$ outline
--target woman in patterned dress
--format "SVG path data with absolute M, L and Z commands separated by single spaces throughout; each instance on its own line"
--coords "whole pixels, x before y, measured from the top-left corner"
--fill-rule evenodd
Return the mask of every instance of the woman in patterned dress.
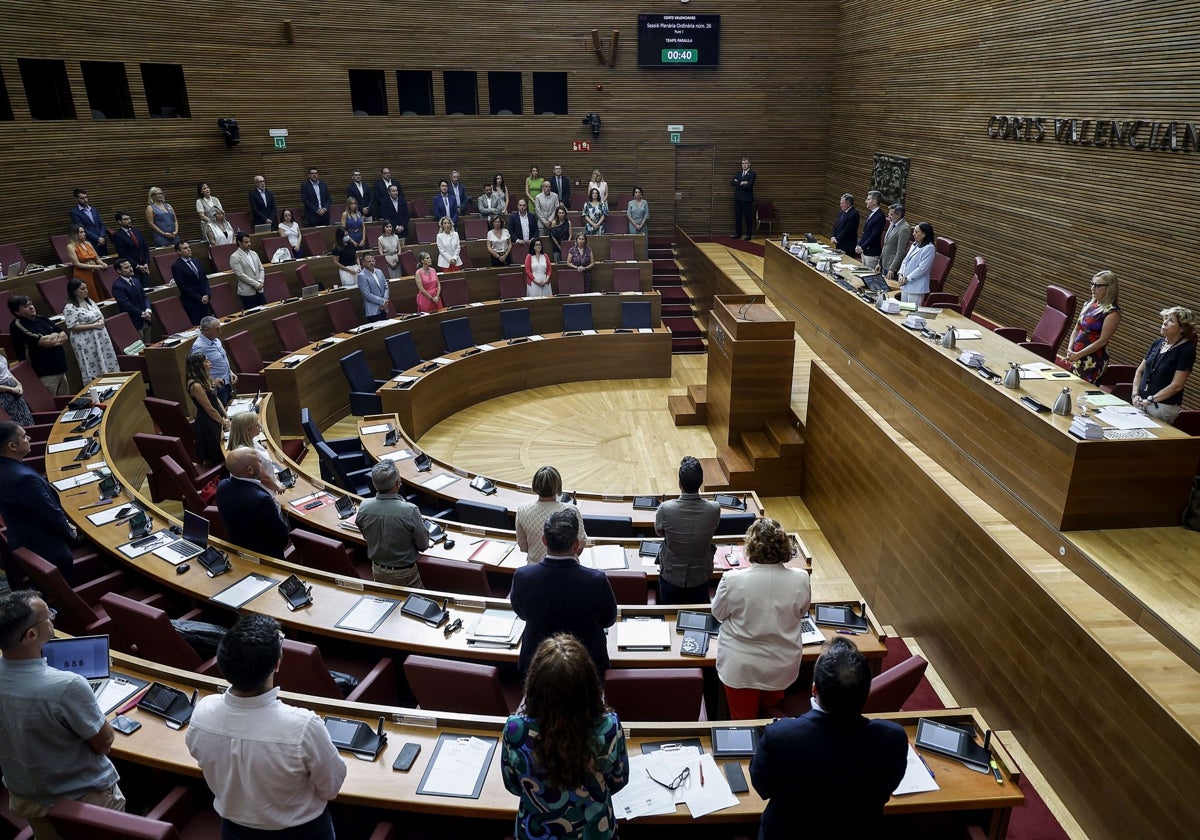
M 117 356 L 105 326 L 104 318 L 96 303 L 89 299 L 88 287 L 80 279 L 72 278 L 67 283 L 68 299 L 63 312 L 64 321 L 69 333 L 71 345 L 80 368 L 82 381 L 85 385 L 95 378 L 107 373 L 120 372 Z
M 1106 370 L 1109 361 L 1107 345 L 1120 323 L 1121 313 L 1118 304 L 1118 283 L 1116 275 L 1111 271 L 1100 271 L 1090 281 L 1092 298 L 1083 308 L 1065 360 L 1071 364 L 1073 373 L 1094 384 Z

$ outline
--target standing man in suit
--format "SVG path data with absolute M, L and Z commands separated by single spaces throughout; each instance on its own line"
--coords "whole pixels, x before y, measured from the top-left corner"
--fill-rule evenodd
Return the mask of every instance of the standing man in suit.
M 375 255 L 367 250 L 359 255 L 360 271 L 357 278 L 357 285 L 363 299 L 365 320 L 369 322 L 376 322 L 382 320 L 386 317 L 386 306 L 389 299 L 389 289 L 388 282 L 382 271 L 375 267 Z
M 551 190 L 559 196 L 560 203 L 569 210 L 570 208 L 570 202 L 571 188 L 570 179 L 563 174 L 562 165 L 553 165 L 553 174 L 549 180 L 551 184 Z
M 404 197 L 402 191 L 397 183 L 392 182 L 385 196 L 376 207 L 377 220 L 386 220 L 392 223 L 401 245 L 405 244 L 406 238 L 405 233 L 410 220 L 410 215 L 407 201 Z
M 74 195 L 78 204 L 70 210 L 70 218 L 73 223 L 84 227 L 87 240 L 93 245 L 98 255 L 102 257 L 108 255 L 108 232 L 101 219 L 101 215 L 98 209 L 91 206 L 88 197 L 87 191 L 82 188 L 75 188 Z
M 391 187 L 396 186 L 400 199 L 407 203 L 402 186 L 397 181 L 393 180 L 390 168 L 385 166 L 381 171 L 381 177 L 374 182 L 372 207 L 377 210 L 389 196 Z M 398 230 L 398 234 L 402 235 Z
M 134 228 L 130 214 L 123 212 L 118 212 L 115 217 L 119 226 L 112 236 L 112 243 L 119 257 L 130 261 L 136 273 L 146 282 L 149 278 L 149 250 L 146 238 Z
M 47 479 L 23 462 L 31 450 L 30 437 L 20 425 L 11 421 L 0 422 L 0 514 L 7 526 L 7 540 L 10 548 L 27 548 L 58 568 L 68 584 L 72 584 L 74 561 L 70 546 L 77 536 L 77 531 L 64 514 L 56 494 Z
M 300 189 L 305 218 L 305 225 L 309 227 L 330 225 L 330 217 L 331 199 L 327 185 L 319 179 L 318 169 L 311 166 L 308 170 L 308 179 L 302 184 Z
M 664 538 L 659 555 L 660 572 L 658 602 L 662 604 L 692 604 L 709 602 L 709 583 L 713 570 L 711 541 L 720 520 L 720 506 L 714 501 L 703 499 L 697 494 L 703 482 L 702 466 L 694 456 L 684 456 L 679 467 L 678 482 L 681 493 L 679 497 L 662 503 L 656 511 L 655 532 Z
M 190 244 L 185 240 L 175 246 L 175 251 L 180 255 L 171 268 L 172 279 L 180 291 L 181 302 L 192 325 L 199 325 L 204 317 L 212 313 L 209 305 L 210 287 L 205 271 L 198 261 L 193 258 Z
M 237 279 L 237 293 L 244 309 L 265 305 L 266 301 L 263 291 L 265 283 L 265 270 L 258 254 L 251 249 L 252 239 L 250 234 L 244 231 L 237 234 L 237 249 L 230 254 L 230 266 Z
M 432 212 L 439 225 L 442 218 L 450 218 L 454 226 L 457 227 L 458 216 L 460 207 L 453 193 L 449 192 L 449 182 L 442 179 L 439 183 L 439 191 L 434 197 L 432 203 Z
M 905 206 L 899 202 L 889 206 L 887 218 L 889 223 L 883 238 L 879 270 L 889 280 L 895 280 L 908 249 L 912 235 L 911 228 L 905 217 Z
M 528 207 L 526 198 L 521 198 L 518 202 L 518 211 L 511 213 L 508 225 L 511 239 L 514 243 L 527 244 L 538 235 L 538 221 L 536 217 L 528 213 Z
M 856 246 L 855 252 L 866 268 L 877 269 L 880 263 L 880 259 L 885 223 L 884 213 L 881 208 L 882 194 L 878 191 L 872 190 L 867 193 L 866 203 L 868 210 L 868 215 L 863 227 L 863 233 Z
M 264 176 L 257 174 L 254 178 L 254 186 L 248 194 L 248 198 L 253 226 L 268 224 L 274 229 L 278 226 L 278 216 L 275 197 L 272 191 L 268 190 Z
M 735 238 L 743 238 L 743 226 L 745 230 L 744 238 L 749 241 L 752 237 L 754 224 L 754 187 L 756 180 L 756 172 L 750 168 L 750 160 L 747 156 L 742 158 L 741 169 L 731 180 L 731 184 L 735 189 Z
M 143 342 L 149 345 L 151 338 L 152 309 L 141 280 L 135 275 L 132 265 L 128 259 L 119 258 L 116 264 L 118 278 L 113 287 L 113 296 L 121 311 L 128 313 L 135 329 L 139 332 Z
M 465 188 L 460 182 L 460 173 L 456 170 L 451 172 L 449 184 L 449 191 L 454 197 L 458 208 L 461 213 L 468 213 L 468 205 L 472 200 Z
M 543 640 L 558 633 L 570 633 L 586 648 L 600 675 L 610 665 L 604 629 L 613 625 L 617 617 L 617 603 L 610 584 L 602 571 L 581 566 L 577 556 L 583 548 L 578 512 L 573 507 L 550 514 L 545 523 L 542 536 L 548 553 L 540 563 L 523 566 L 514 575 L 510 596 L 512 608 L 527 624 L 519 655 L 519 669 L 522 674 L 526 672 L 538 647 Z
M 217 507 L 230 539 L 234 544 L 266 556 L 282 560 L 288 544 L 288 526 L 283 520 L 274 496 L 262 482 L 262 466 L 257 451 L 248 447 L 238 447 L 228 454 L 225 463 L 230 476 L 219 482 L 216 494 Z
M 848 193 L 841 196 L 840 203 L 840 211 L 831 234 L 831 243 L 834 248 L 839 248 L 844 252 L 853 252 L 854 244 L 857 240 L 860 219 L 858 211 L 854 206 L 854 197 Z
M 830 836 L 852 823 L 855 836 L 878 836 L 883 807 L 905 775 L 908 741 L 904 729 L 896 722 L 863 718 L 862 711 L 870 691 L 871 675 L 867 660 L 848 638 L 834 637 L 825 647 L 814 668 L 811 710 L 798 718 L 784 718 L 766 727 L 750 765 L 751 780 L 758 794 L 769 801 L 761 817 L 759 839 L 793 838 L 800 824 L 814 836 Z
M 360 212 L 364 217 L 369 216 L 374 217 L 375 213 L 374 191 L 371 186 L 363 182 L 360 170 L 354 169 L 352 173 L 352 179 L 346 188 L 346 198 L 353 197 L 357 200 Z

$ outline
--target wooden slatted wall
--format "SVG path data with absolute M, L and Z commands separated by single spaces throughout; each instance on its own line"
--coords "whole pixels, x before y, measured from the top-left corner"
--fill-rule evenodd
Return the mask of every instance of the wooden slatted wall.
M 836 0 L 797 3 L 783 0 L 695 12 L 722 14 L 721 65 L 718 70 L 638 70 L 636 49 L 637 13 L 687 13 L 688 8 L 667 0 L 595 4 L 557 0 L 517 7 L 467 0 L 449 6 L 367 1 L 351 5 L 304 0 L 287 4 L 190 4 L 186 8 L 139 0 L 121 4 L 122 11 L 54 1 L 12 4 L 0 24 L 0 35 L 9 45 L 0 64 L 16 120 L 0 123 L 1 242 L 19 242 L 28 260 L 51 261 L 47 234 L 65 232 L 72 187 L 83 184 L 106 217 L 128 208 L 140 225 L 150 184 L 161 186 L 194 238 L 200 229 L 192 211 L 197 180 L 206 179 L 229 211 L 243 209 L 254 173 L 264 172 L 281 205 L 295 206 L 306 166 L 317 165 L 338 201 L 355 166 L 371 181 L 389 164 L 411 198 L 432 198 L 438 180 L 457 167 L 473 196 L 499 170 L 511 186 L 521 186 L 531 163 L 548 175 L 554 161 L 585 185 L 593 168 L 601 168 L 614 195 L 629 192 L 637 179 L 651 204 L 652 233 L 673 231 L 674 153 L 668 141 L 667 123 L 684 124 L 683 142 L 711 147 L 713 175 L 683 202 L 713 207 L 715 233 L 732 233 L 732 176 L 745 152 L 762 174 L 758 198 L 777 202 L 785 218 L 817 217 L 824 183 L 827 114 L 838 12 Z M 522 72 L 524 116 L 445 116 L 441 70 L 477 70 L 480 113 L 488 113 L 487 70 Z M 19 58 L 64 58 L 79 120 L 47 122 L 31 121 L 17 65 Z M 136 114 L 135 120 L 91 120 L 79 59 L 125 62 Z M 150 119 L 137 62 L 182 63 L 191 107 L 191 119 Z M 385 70 L 390 116 L 352 117 L 347 68 Z M 399 117 L 395 70 L 433 70 L 435 117 Z M 569 78 L 569 116 L 533 116 L 532 72 L 565 72 Z M 599 65 L 590 42 L 596 28 L 607 51 L 613 29 L 621 30 L 615 68 Z M 602 114 L 602 132 L 590 153 L 572 153 L 572 141 L 593 139 L 580 118 L 590 110 Z M 220 116 L 239 119 L 242 143 L 227 151 L 215 123 Z M 800 15 L 810 36 L 802 44 L 779 36 L 780 23 Z M 269 128 L 289 128 L 286 152 L 276 152 L 266 134 Z M 291 19 L 296 44 L 285 44 L 282 19 Z M 803 110 L 786 105 L 804 96 Z
M 1031 328 L 1042 310 L 1046 284 L 1065 285 L 1086 301 L 1088 279 L 1100 269 L 1113 269 L 1120 278 L 1124 320 L 1113 342 L 1113 360 L 1136 365 L 1159 330 L 1158 310 L 1171 304 L 1200 308 L 1196 261 L 1197 231 L 1194 189 L 1200 175 L 1200 150 L 1170 152 L 1061 144 L 1053 138 L 1053 118 L 1200 122 L 1199 60 L 1200 20 L 1195 3 L 1175 0 L 1153 3 L 1017 0 L 1001 4 L 932 0 L 918 9 L 875 0 L 845 4 L 830 126 L 830 154 L 821 227 L 831 228 L 841 192 L 865 195 L 875 152 L 911 157 L 907 202 L 910 221 L 931 220 L 937 233 L 957 240 L 959 253 L 947 288 L 962 293 L 976 253 L 987 257 L 991 269 L 977 312 L 1000 323 Z M 985 131 L 989 116 L 1046 117 L 1046 140 L 991 140 Z M 1187 404 L 1200 405 L 1195 381 Z

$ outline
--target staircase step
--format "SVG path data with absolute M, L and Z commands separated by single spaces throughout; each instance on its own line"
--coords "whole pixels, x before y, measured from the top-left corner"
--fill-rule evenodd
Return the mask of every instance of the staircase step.
M 663 286 L 654 288 L 659 292 L 664 303 L 674 303 L 691 305 L 691 299 L 685 290 L 680 286 Z
M 674 426 L 704 425 L 706 422 L 706 407 L 702 405 L 698 406 L 686 395 L 673 395 L 668 397 L 668 406 L 673 418 Z
M 741 436 L 741 446 L 753 468 L 757 470 L 767 462 L 778 459 L 779 453 L 769 437 L 765 432 L 744 432 Z
M 673 259 L 658 259 L 652 261 L 652 270 L 655 275 L 662 274 L 672 274 L 677 275 L 680 273 L 680 269 Z
M 702 336 L 702 329 L 698 322 L 693 318 L 684 318 L 664 317 L 662 319 L 663 325 L 669 329 L 674 337 L 681 338 L 698 338 Z
M 698 405 L 706 404 L 707 400 L 707 386 L 705 383 L 689 385 L 687 394 L 689 399 L 694 403 Z
M 695 354 L 705 354 L 707 350 L 704 340 L 699 338 L 672 338 L 672 354 L 680 355 Z
M 707 492 L 716 492 L 731 489 L 728 477 L 719 458 L 700 458 L 700 462 L 703 470 L 703 490 Z
M 691 318 L 695 315 L 694 310 L 691 304 L 681 303 L 663 303 L 661 310 L 662 317 L 681 318 Z
M 802 454 L 804 446 L 804 438 L 799 428 L 797 429 L 798 421 L 790 414 L 786 416 L 773 417 L 767 420 L 765 426 L 765 433 L 771 440 L 781 457 L 785 457 Z
M 717 445 L 718 458 L 722 461 L 725 473 L 731 479 L 735 479 L 740 475 L 748 475 L 754 472 L 753 466 L 740 446 Z
M 673 237 L 669 236 L 650 236 L 648 240 L 648 247 L 653 248 L 660 248 L 664 247 L 668 248 L 672 248 L 674 243 Z
M 682 278 L 678 276 L 663 276 L 657 275 L 652 278 L 652 287 L 656 289 L 671 288 L 682 288 L 683 284 Z

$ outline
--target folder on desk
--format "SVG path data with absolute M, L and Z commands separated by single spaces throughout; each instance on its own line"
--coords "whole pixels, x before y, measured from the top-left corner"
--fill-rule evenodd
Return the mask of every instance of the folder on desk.
M 425 772 L 416 790 L 417 794 L 474 799 L 479 799 L 499 738 L 474 736 L 463 734 L 443 733 L 439 738 Z
M 501 609 L 486 609 L 484 613 L 467 631 L 467 641 L 470 646 L 483 648 L 504 649 L 514 649 L 519 643 L 526 625 L 525 621 L 518 618 L 514 611 Z
M 586 567 L 602 570 L 618 570 L 628 568 L 624 547 L 620 545 L 597 545 L 585 549 L 580 556 L 580 564 Z
M 486 539 L 469 557 L 469 561 L 498 567 L 515 547 L 515 543 Z
M 664 619 L 651 617 L 638 617 L 620 620 L 617 625 L 618 650 L 669 650 L 671 646 L 671 638 L 669 625 Z

